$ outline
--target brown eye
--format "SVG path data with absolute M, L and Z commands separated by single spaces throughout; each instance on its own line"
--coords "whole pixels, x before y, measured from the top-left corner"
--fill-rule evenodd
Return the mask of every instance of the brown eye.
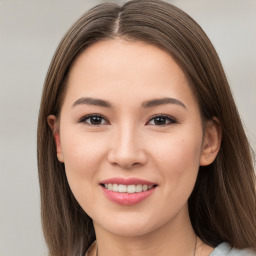
M 147 123 L 151 125 L 162 126 L 172 124 L 177 122 L 172 118 L 170 116 L 160 115 L 158 116 L 156 116 L 150 119 L 151 120 Z
M 81 118 L 79 122 L 88 124 L 89 125 L 99 126 L 100 125 L 108 124 L 108 123 L 105 118 L 100 115 L 88 115 L 86 116 L 82 118 Z

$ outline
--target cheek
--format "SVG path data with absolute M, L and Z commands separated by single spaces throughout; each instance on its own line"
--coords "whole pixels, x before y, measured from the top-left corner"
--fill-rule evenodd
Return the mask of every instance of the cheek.
M 100 141 L 94 138 L 94 136 L 82 136 L 75 133 L 70 134 L 68 133 L 63 133 L 61 139 L 64 159 L 65 169 L 69 185 L 73 194 L 81 206 L 86 210 L 86 205 L 94 205 L 95 200 L 97 200 L 92 190 L 98 187 L 98 181 L 97 177 L 98 171 L 102 162 L 105 157 L 105 149 Z
M 175 195 L 180 194 L 188 197 L 193 189 L 196 180 L 199 167 L 200 160 L 201 146 L 201 138 L 196 138 L 196 136 L 172 136 L 169 141 L 168 139 L 161 143 L 156 141 L 154 144 L 154 149 L 153 153 L 156 166 L 163 178 L 163 184 L 168 184 L 165 187 L 165 192 L 169 194 L 175 191 Z
M 69 134 L 67 133 L 62 135 L 63 139 L 61 140 L 65 165 L 67 172 L 70 172 L 70 175 L 79 176 L 79 178 L 87 177 L 94 174 L 96 169 L 98 169 L 102 159 L 104 159 L 105 155 L 105 151 L 104 142 L 101 138 L 97 138 L 97 135 L 93 136 L 92 135 L 88 136 L 84 134 L 79 133 L 75 133 Z
M 179 172 L 186 171 L 181 167 L 185 166 L 190 167 L 196 166 L 194 165 L 199 166 L 199 162 L 201 150 L 201 139 L 197 139 L 192 137 L 185 137 L 181 138 L 174 136 L 168 140 L 168 139 L 161 143 L 156 141 L 154 144 L 154 151 L 155 159 L 164 166 L 168 167 L 173 167 L 173 171 L 175 170 Z
M 157 202 L 157 206 L 160 210 L 159 214 L 163 215 L 160 222 L 168 221 L 168 220 L 182 211 L 187 203 L 188 199 L 192 192 L 197 178 L 199 164 L 200 152 L 201 148 L 198 140 L 192 137 L 181 137 L 176 136 L 168 142 L 167 140 L 163 143 L 155 143 L 154 159 L 158 171 L 162 178 L 160 188 L 162 197 Z

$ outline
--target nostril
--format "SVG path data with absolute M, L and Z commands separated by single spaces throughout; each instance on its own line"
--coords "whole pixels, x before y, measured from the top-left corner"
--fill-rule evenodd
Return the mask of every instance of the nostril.
M 126 142 L 128 143 L 123 143 L 115 148 L 110 149 L 108 153 L 108 162 L 112 164 L 114 166 L 118 166 L 124 169 L 129 169 L 143 165 L 147 162 L 147 157 L 145 152 L 141 148 L 137 147 L 131 143 Z

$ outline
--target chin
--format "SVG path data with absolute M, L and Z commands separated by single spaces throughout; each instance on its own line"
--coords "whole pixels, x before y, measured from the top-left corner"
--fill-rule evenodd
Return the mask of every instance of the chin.
M 148 219 L 144 216 L 137 217 L 124 215 L 117 218 L 113 217 L 112 216 L 111 220 L 105 218 L 104 221 L 102 218 L 100 222 L 94 222 L 94 225 L 97 225 L 97 228 L 102 229 L 103 229 L 108 232 L 118 236 L 125 237 L 131 237 L 142 236 L 150 233 L 160 228 L 163 224 L 164 223 L 154 223 L 157 221 L 149 218 Z
M 111 228 L 106 227 L 108 232 L 109 232 L 118 236 L 123 237 L 133 237 L 142 236 L 147 234 L 151 232 L 152 231 L 148 228 L 146 229 L 141 227 L 137 225 L 132 226 L 130 225 L 121 225 L 123 226 L 109 227 Z

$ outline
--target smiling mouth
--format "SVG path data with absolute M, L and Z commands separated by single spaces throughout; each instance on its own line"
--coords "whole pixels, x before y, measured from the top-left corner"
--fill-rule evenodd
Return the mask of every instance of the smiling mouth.
M 130 194 L 135 193 L 139 193 L 144 192 L 150 190 L 158 185 L 154 185 L 138 184 L 127 185 L 121 184 L 115 184 L 107 183 L 105 184 L 101 183 L 100 185 L 110 191 L 122 193 L 128 193 Z

